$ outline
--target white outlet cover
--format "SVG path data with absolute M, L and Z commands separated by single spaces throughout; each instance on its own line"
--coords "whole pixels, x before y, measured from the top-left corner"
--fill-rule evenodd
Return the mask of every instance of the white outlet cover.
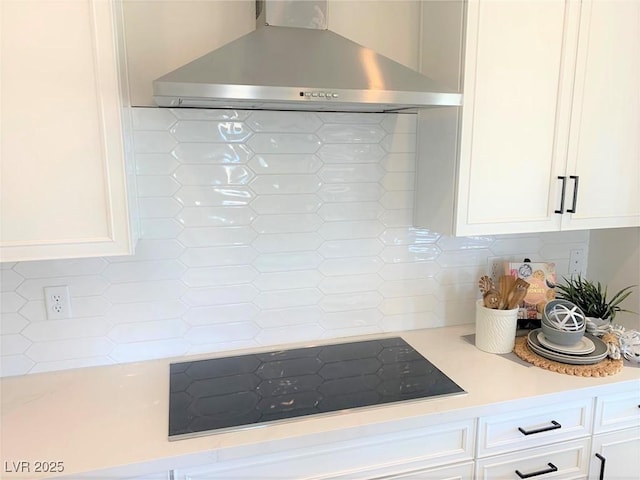
M 584 269 L 585 253 L 584 249 L 572 249 L 570 252 L 570 257 L 569 261 L 568 274 L 573 275 L 577 275 L 584 274 Z
M 72 318 L 71 304 L 69 290 L 68 286 L 52 286 L 52 287 L 44 287 L 45 307 L 47 319 L 63 319 Z

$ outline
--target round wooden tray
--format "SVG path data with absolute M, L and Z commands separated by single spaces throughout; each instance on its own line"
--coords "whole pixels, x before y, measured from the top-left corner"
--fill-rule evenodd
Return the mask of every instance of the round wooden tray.
M 571 365 L 547 359 L 532 351 L 527 344 L 527 336 L 516 338 L 514 349 L 514 353 L 519 357 L 529 363 L 541 368 L 560 373 L 571 375 L 587 377 L 601 377 L 613 375 L 621 371 L 623 367 L 623 359 L 615 360 L 607 358 L 595 364 L 589 365 Z

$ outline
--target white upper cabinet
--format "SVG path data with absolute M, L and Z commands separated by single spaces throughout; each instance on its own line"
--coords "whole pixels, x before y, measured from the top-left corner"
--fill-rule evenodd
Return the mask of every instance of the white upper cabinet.
M 415 224 L 462 236 L 472 235 L 601 228 L 640 225 L 640 174 L 638 140 L 640 107 L 638 103 L 640 50 L 639 2 L 558 0 L 505 2 L 498 0 L 468 0 L 463 42 L 454 37 L 442 41 L 450 59 L 461 58 L 457 72 L 450 63 L 437 60 L 446 57 L 431 44 L 423 49 L 423 70 L 438 79 L 451 81 L 452 72 L 458 74 L 465 94 L 462 111 L 435 109 L 420 113 L 420 123 L 427 126 L 420 133 Z M 426 2 L 423 14 L 425 29 L 447 17 Z
M 461 160 L 458 197 L 459 212 L 458 229 L 462 235 L 481 233 L 489 224 L 495 233 L 502 233 L 503 228 L 511 230 L 549 230 L 557 228 L 561 218 L 549 214 L 555 200 L 552 195 L 555 185 L 554 176 L 558 152 L 554 147 L 557 107 L 564 94 L 570 92 L 570 84 L 563 75 L 563 39 L 568 19 L 564 0 L 512 2 L 482 0 L 469 3 L 468 12 L 464 91 L 468 96 L 463 107 L 460 156 Z
M 120 82 L 118 70 L 113 2 L 108 0 L 70 0 L 52 1 L 1 1 L 1 96 L 2 108 L 1 157 L 1 212 L 0 261 L 12 261 L 130 254 L 132 249 L 126 187 Z

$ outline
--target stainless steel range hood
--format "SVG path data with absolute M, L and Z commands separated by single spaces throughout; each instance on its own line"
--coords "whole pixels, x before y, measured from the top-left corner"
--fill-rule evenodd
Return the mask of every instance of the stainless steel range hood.
M 379 112 L 409 110 L 434 106 L 461 106 L 462 94 L 448 92 L 435 84 L 432 80 L 392 60 L 326 29 L 326 0 L 302 1 L 295 0 L 283 1 L 269 0 L 262 14 L 261 2 L 257 2 L 258 17 L 256 30 L 153 81 L 154 99 L 160 107 L 235 108 L 247 109 Z

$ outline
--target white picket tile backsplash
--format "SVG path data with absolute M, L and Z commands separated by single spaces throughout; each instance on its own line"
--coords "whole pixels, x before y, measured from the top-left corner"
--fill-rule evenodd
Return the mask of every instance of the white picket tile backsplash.
M 570 249 L 588 247 L 588 232 L 454 238 L 411 226 L 415 166 L 416 120 L 415 115 L 135 108 L 134 118 L 137 185 L 142 235 L 135 256 L 1 264 L 1 375 L 6 376 L 241 348 L 472 322 L 477 278 L 486 271 L 488 257 L 543 259 L 556 262 L 560 272 L 567 270 Z M 42 287 L 68 284 L 72 300 L 73 319 L 46 320 Z

